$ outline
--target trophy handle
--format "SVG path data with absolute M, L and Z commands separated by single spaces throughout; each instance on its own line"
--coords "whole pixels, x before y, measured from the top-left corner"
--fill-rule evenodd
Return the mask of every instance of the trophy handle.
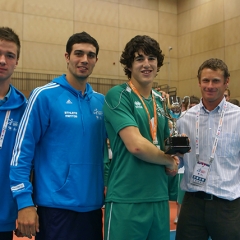
M 175 99 L 174 103 L 179 103 L 180 108 L 179 109 L 179 113 L 180 111 L 179 115 L 175 116 L 174 116 L 170 113 L 172 112 L 171 107 L 174 106 L 170 101 L 170 97 L 173 97 L 171 96 L 170 96 L 166 98 L 165 97 L 165 101 L 163 103 L 164 114 L 166 118 L 168 118 L 172 123 L 172 136 L 179 136 L 178 131 L 177 133 L 176 123 L 177 119 L 179 119 L 181 115 L 181 102 L 182 102 L 180 98 L 176 96 L 175 95 L 176 101 Z M 174 111 L 173 114 L 176 114 Z
M 167 105 L 168 107 L 168 103 L 169 99 L 167 98 L 165 98 L 163 102 L 164 116 L 170 120 L 172 121 L 171 117 L 167 109 L 168 109 Z

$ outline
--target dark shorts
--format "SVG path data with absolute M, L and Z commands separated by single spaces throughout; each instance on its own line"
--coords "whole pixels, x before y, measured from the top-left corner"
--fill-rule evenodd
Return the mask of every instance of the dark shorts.
M 12 240 L 13 238 L 13 231 L 10 231 L 6 232 L 0 232 L 0 240 Z
M 63 209 L 42 207 L 38 207 L 37 212 L 39 216 L 39 221 L 40 229 L 39 227 L 40 232 L 36 236 L 36 240 L 64 240 L 68 239 L 75 240 L 103 240 L 102 229 L 102 210 L 100 209 L 88 212 L 77 212 Z
M 182 203 L 184 197 L 185 191 L 184 191 L 181 189 L 180 184 L 184 174 L 182 173 L 177 174 L 178 176 L 178 193 L 177 202 L 178 204 L 182 204 Z

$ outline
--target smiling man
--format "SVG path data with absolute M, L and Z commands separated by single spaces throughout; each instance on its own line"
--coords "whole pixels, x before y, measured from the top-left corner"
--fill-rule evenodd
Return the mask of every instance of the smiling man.
M 11 240 L 13 237 L 13 231 L 16 227 L 17 209 L 16 201 L 13 199 L 10 188 L 9 177 L 10 163 L 16 135 L 19 124 L 26 105 L 26 99 L 22 93 L 20 92 L 10 84 L 12 75 L 18 63 L 20 52 L 20 40 L 16 33 L 11 29 L 7 27 L 0 27 L 0 163 L 1 161 L 0 170 L 0 187 L 1 191 L 0 204 L 0 240 Z
M 224 240 L 229 239 L 240 239 L 239 223 L 240 219 L 240 129 L 240 108 L 226 101 L 224 93 L 228 86 L 230 76 L 227 65 L 221 59 L 209 59 L 202 63 L 198 71 L 198 84 L 200 88 L 202 96 L 200 103 L 189 109 L 184 117 L 178 120 L 178 124 L 179 132 L 185 133 L 190 137 L 191 152 L 185 155 L 183 159 L 185 170 L 181 185 L 182 190 L 186 191 L 182 204 L 180 215 L 178 220 L 176 236 L 176 240 L 208 240 L 210 235 L 212 239 Z
M 80 240 L 102 240 L 102 213 L 104 185 L 103 180 L 103 161 L 104 145 L 106 141 L 106 134 L 102 109 L 104 101 L 104 96 L 94 91 L 87 81 L 95 66 L 99 49 L 97 41 L 85 32 L 73 34 L 67 41 L 65 57 L 67 65 L 67 73 L 55 79 L 50 83 L 33 91 L 30 97 L 29 102 L 20 125 L 12 158 L 10 175 L 12 192 L 18 204 L 18 226 L 23 235 L 30 237 L 36 235 L 36 240 L 46 239 L 51 240 L 63 239 Z M 34 173 L 33 184 L 28 180 L 32 167 Z M 37 212 L 33 206 L 37 205 Z
M 105 209 L 105 240 L 124 240 L 128 239 L 169 240 L 170 235 L 169 224 L 168 183 L 168 177 L 165 171 L 173 175 L 176 174 L 178 166 L 178 157 L 164 154 L 164 140 L 169 136 L 168 119 L 162 115 L 163 110 L 161 93 L 152 89 L 153 81 L 163 63 L 164 56 L 157 41 L 147 36 L 136 36 L 128 42 L 121 56 L 120 61 L 129 80 L 127 83 L 113 87 L 107 94 L 104 106 L 104 112 L 106 127 L 110 141 L 113 156 L 109 171 Z

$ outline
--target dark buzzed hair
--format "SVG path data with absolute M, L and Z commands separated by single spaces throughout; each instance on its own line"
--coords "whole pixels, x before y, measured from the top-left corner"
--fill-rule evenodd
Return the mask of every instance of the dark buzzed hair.
M 96 49 L 96 57 L 98 54 L 99 50 L 99 46 L 97 41 L 91 36 L 87 33 L 86 32 L 82 32 L 80 33 L 76 33 L 71 36 L 68 40 L 67 44 L 66 45 L 66 51 L 69 55 L 70 56 L 72 50 L 72 46 L 75 44 L 82 43 L 88 43 L 93 45 Z
M 7 27 L 0 27 L 0 40 L 3 40 L 15 43 L 17 47 L 17 59 L 19 59 L 20 54 L 20 50 L 21 46 L 20 41 L 18 36 L 11 28 Z
M 123 65 L 124 69 L 125 75 L 127 75 L 130 80 L 131 76 L 131 71 L 128 69 L 131 68 L 135 57 L 135 53 L 140 51 L 140 50 L 144 52 L 144 54 L 148 55 L 152 55 L 157 58 L 157 73 L 162 65 L 163 65 L 164 55 L 161 50 L 158 42 L 152 38 L 148 36 L 144 35 L 143 36 L 137 35 L 128 42 L 125 47 L 124 51 L 123 51 L 120 59 L 120 63 Z

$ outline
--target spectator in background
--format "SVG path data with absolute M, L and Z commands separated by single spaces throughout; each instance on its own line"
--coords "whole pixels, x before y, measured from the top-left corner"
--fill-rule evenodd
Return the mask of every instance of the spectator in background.
M 97 41 L 84 31 L 71 36 L 66 45 L 65 59 L 67 64 L 67 74 L 56 78 L 49 84 L 35 89 L 30 96 L 29 103 L 23 116 L 17 136 L 11 164 L 10 177 L 12 193 L 18 204 L 18 226 L 23 235 L 30 238 L 36 234 L 36 240 L 58 240 L 62 239 L 81 240 L 102 240 L 102 209 L 104 197 L 103 162 L 104 146 L 106 142 L 106 134 L 102 109 L 104 101 L 104 96 L 94 91 L 87 81 L 95 66 L 99 49 Z M 34 174 L 33 187 L 29 180 L 32 164 L 34 168 Z M 38 205 L 36 213 L 34 205 Z
M 239 100 L 235 99 L 230 99 L 229 102 L 235 105 L 240 106 L 239 104 Z
M 226 101 L 229 101 L 230 99 L 230 91 L 228 87 L 224 92 L 224 94 Z
M 0 189 L 1 193 L 0 202 L 0 240 L 12 240 L 13 236 L 13 232 L 16 228 L 17 210 L 17 204 L 12 195 L 10 188 L 9 175 L 11 158 L 18 127 L 23 113 L 26 106 L 26 100 L 23 94 L 10 84 L 12 75 L 18 63 L 20 52 L 20 41 L 18 36 L 11 28 L 5 27 L 0 27 L 0 132 L 0 160 L 1 164 L 0 169 Z
M 112 158 L 112 152 L 110 144 L 109 139 L 107 139 L 107 147 L 105 147 L 104 156 L 104 178 L 105 194 L 107 190 L 107 186 L 108 174 Z
M 193 107 L 194 106 L 200 102 L 200 99 L 197 97 L 193 95 L 191 96 L 190 97 L 190 103 L 189 108 Z M 189 102 L 188 99 L 189 101 L 188 97 L 185 97 L 183 98 L 182 111 L 186 111 L 188 107 Z

